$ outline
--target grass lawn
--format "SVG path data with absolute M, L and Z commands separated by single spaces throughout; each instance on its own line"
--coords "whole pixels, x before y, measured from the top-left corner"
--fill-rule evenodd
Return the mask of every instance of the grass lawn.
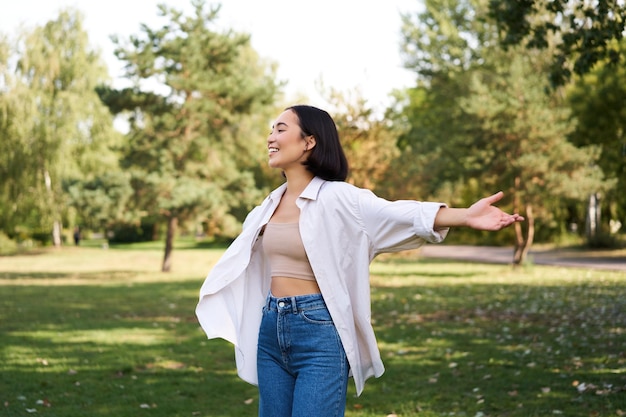
M 432 261 L 412 255 L 382 257 L 372 265 L 372 303 L 374 323 L 387 372 L 380 378 L 368 380 L 364 393 L 356 398 L 351 381 L 346 415 L 350 417 L 391 416 L 564 416 L 597 417 L 626 415 L 626 273 L 532 266 L 515 270 L 508 266 Z M 198 325 L 194 313 L 199 289 L 208 270 L 222 253 L 220 249 L 175 248 L 173 273 L 160 273 L 162 250 L 152 246 L 100 249 L 95 245 L 0 258 L 0 416 L 46 415 L 63 417 L 210 416 L 256 417 L 258 399 L 256 389 L 236 377 L 233 348 L 223 340 L 207 340 Z

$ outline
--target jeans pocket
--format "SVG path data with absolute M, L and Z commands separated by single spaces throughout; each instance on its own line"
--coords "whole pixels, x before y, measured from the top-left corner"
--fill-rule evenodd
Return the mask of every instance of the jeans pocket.
M 333 323 L 331 316 L 327 308 L 320 307 L 320 308 L 301 311 L 300 315 L 308 322 L 318 324 L 323 324 L 328 325 Z

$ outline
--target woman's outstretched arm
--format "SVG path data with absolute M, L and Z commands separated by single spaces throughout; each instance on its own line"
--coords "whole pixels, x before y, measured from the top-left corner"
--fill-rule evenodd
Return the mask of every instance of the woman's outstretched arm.
M 437 229 L 449 227 L 456 227 L 463 226 L 472 228 L 478 230 L 495 231 L 500 230 L 516 222 L 524 221 L 524 218 L 518 214 L 509 214 L 492 205 L 498 201 L 505 195 L 501 191 L 497 193 L 479 200 L 473 204 L 468 208 L 456 208 L 442 207 L 439 211 L 435 219 L 434 228 Z

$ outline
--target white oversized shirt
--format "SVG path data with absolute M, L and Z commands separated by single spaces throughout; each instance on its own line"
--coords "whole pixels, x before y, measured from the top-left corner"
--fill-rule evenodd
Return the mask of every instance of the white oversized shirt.
M 305 249 L 323 297 L 336 327 L 348 359 L 358 395 L 362 392 L 365 380 L 372 376 L 378 377 L 383 374 L 384 369 L 371 323 L 369 265 L 376 255 L 385 252 L 394 252 L 416 248 L 427 242 L 440 243 L 447 233 L 447 229 L 433 230 L 437 211 L 446 204 L 405 200 L 389 201 L 378 197 L 370 191 L 337 181 L 327 181 L 315 177 L 295 202 L 300 209 L 299 227 Z M 252 384 L 258 384 L 256 364 L 258 335 L 264 302 L 270 290 L 270 271 L 258 239 L 260 232 L 275 211 L 286 188 L 284 184 L 269 194 L 262 204 L 251 211 L 244 222 L 242 231 L 211 270 L 202 286 L 196 312 L 200 324 L 209 338 L 222 338 L 234 344 L 238 376 Z

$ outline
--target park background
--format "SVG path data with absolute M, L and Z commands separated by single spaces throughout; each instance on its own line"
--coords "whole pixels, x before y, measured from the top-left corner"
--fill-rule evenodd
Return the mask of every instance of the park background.
M 625 72 L 623 62 L 624 2 L 604 0 L 595 5 L 574 1 L 558 1 L 545 8 L 532 2 L 417 1 L 411 11 L 406 3 L 393 3 L 375 20 L 373 6 L 336 7 L 324 3 L 302 9 L 284 2 L 249 8 L 264 24 L 242 12 L 240 24 L 267 35 L 260 44 L 280 58 L 296 56 L 286 74 L 279 71 L 281 62 L 260 54 L 254 47 L 254 34 L 232 26 L 239 2 L 224 2 L 231 20 L 220 21 L 222 5 L 193 0 L 183 9 L 161 3 L 150 12 L 149 24 L 140 18 L 134 32 L 120 34 L 108 12 L 98 17 L 111 23 L 109 44 L 92 45 L 83 13 L 76 7 L 63 8 L 47 22 L 32 25 L 20 24 L 2 37 L 0 207 L 0 250 L 3 254 L 48 244 L 58 247 L 76 237 L 103 236 L 111 243 L 164 239 L 163 271 L 171 269 L 175 237 L 185 234 L 223 242 L 238 234 L 244 215 L 283 179 L 267 168 L 265 139 L 273 117 L 288 104 L 323 100 L 336 121 L 351 165 L 348 181 L 390 199 L 436 200 L 460 207 L 501 189 L 506 195 L 502 208 L 522 214 L 528 221 L 496 236 L 462 230 L 451 237 L 451 241 L 514 246 L 513 264 L 523 264 L 534 243 L 577 244 L 606 248 L 622 246 L 626 206 Z M 379 74 L 368 82 L 359 77 L 370 68 L 407 87 L 395 87 L 384 97 L 364 87 L 385 84 Z M 398 51 L 388 68 L 374 63 L 378 50 Z M 350 74 L 355 80 L 324 79 L 324 67 L 341 69 L 327 74 Z M 291 77 L 301 86 L 304 73 L 308 80 L 306 91 L 288 89 Z M 374 40 L 362 34 L 385 33 Z M 412 82 L 395 74 L 411 73 Z M 315 100 L 305 95 L 315 89 Z
M 403 357 L 369 400 L 351 400 L 350 414 L 457 415 L 622 415 L 624 408 L 624 273 L 545 269 L 532 264 L 532 247 L 566 247 L 623 253 L 626 212 L 626 84 L 623 1 L 488 2 L 437 0 L 391 4 L 398 27 L 382 26 L 356 3 L 346 10 L 323 2 L 308 10 L 279 1 L 263 24 L 273 28 L 271 56 L 255 40 L 256 19 L 243 24 L 222 20 L 218 2 L 145 7 L 132 32 L 120 34 L 111 20 L 111 45 L 94 45 L 80 7 L 63 8 L 36 24 L 0 29 L 0 240 L 4 411 L 9 415 L 135 415 L 140 409 L 163 415 L 253 415 L 254 391 L 233 379 L 230 347 L 200 340 L 191 310 L 201 280 L 223 248 L 239 232 L 244 215 L 283 179 L 267 168 L 266 138 L 273 118 L 287 105 L 302 101 L 326 108 L 335 118 L 352 168 L 348 181 L 390 199 L 438 200 L 461 207 L 498 190 L 506 192 L 503 209 L 522 213 L 528 221 L 494 235 L 454 229 L 447 242 L 511 247 L 511 268 L 425 262 L 419 257 L 382 260 L 373 266 L 374 305 L 387 357 Z M 498 392 L 493 373 L 482 374 L 483 387 L 459 380 L 493 362 L 508 390 Z M 371 40 L 350 29 L 365 26 L 378 42 L 385 38 L 384 52 L 395 51 L 393 57 L 378 56 Z M 380 79 L 367 71 L 367 58 L 392 62 Z M 349 68 L 353 61 L 362 62 L 347 80 L 326 75 L 330 68 Z M 131 394 L 120 396 L 114 377 L 138 382 Z M 281 56 L 301 56 L 294 65 L 281 69 Z M 322 32 L 332 25 L 333 39 L 299 34 Z M 473 357 L 460 375 L 456 357 Z M 445 357 L 449 380 L 439 378 Z M 89 383 L 82 394 L 67 389 Z M 525 356 L 540 352 L 542 360 L 525 360 Z M 170 410 L 162 403 L 174 391 Z M 201 380 L 206 387 L 187 388 Z M 171 381 L 183 386 L 172 391 Z

